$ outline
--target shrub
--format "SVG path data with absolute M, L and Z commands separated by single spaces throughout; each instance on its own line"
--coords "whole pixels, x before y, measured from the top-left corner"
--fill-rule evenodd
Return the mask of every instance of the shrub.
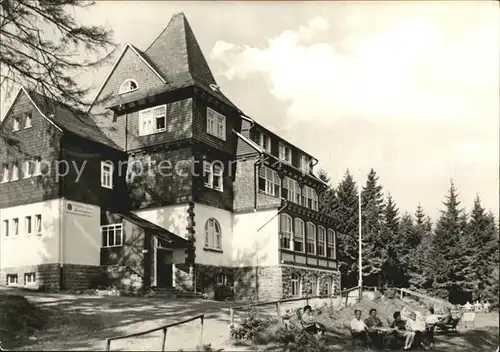
M 387 289 L 386 289 L 384 294 L 385 298 L 390 299 L 395 299 L 397 297 L 397 293 L 395 289 L 389 288 Z
M 233 289 L 231 286 L 227 285 L 216 285 L 214 288 L 214 299 L 218 301 L 222 301 L 231 300 L 234 298 L 234 294 Z
M 236 326 L 232 326 L 230 332 L 231 338 L 238 341 L 245 340 L 249 341 L 254 340 L 258 333 L 266 329 L 276 322 L 275 320 L 267 318 L 262 318 L 258 317 L 258 314 L 255 306 L 252 306 L 240 325 Z

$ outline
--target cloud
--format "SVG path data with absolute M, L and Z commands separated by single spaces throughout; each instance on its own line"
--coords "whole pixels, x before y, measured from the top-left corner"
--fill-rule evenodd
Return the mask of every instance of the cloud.
M 280 35 L 269 39 L 264 47 L 260 48 L 218 41 L 211 52 L 211 56 L 223 75 L 230 80 L 240 80 L 257 75 L 264 75 L 270 82 L 272 95 L 277 99 L 288 103 L 287 118 L 294 120 L 310 120 L 327 123 L 334 119 L 354 117 L 373 119 L 377 121 L 390 121 L 402 119 L 452 121 L 476 118 L 478 113 L 497 119 L 498 113 L 498 34 L 498 19 L 494 16 L 486 16 L 480 21 L 476 22 L 460 35 L 450 36 L 445 29 L 424 20 L 408 19 L 390 27 L 367 36 L 351 35 L 347 33 L 342 43 L 313 40 L 317 37 L 325 37 L 330 27 L 327 21 L 318 17 L 294 31 L 287 30 Z

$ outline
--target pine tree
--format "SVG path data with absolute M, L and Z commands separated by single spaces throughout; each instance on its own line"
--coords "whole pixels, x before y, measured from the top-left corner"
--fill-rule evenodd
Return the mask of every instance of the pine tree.
M 388 259 L 383 268 L 385 281 L 391 286 L 401 286 L 402 282 L 401 278 L 403 274 L 402 268 L 402 264 L 400 255 L 402 243 L 399 234 L 399 211 L 391 195 L 389 193 L 384 209 L 384 217 L 383 222 L 384 228 L 389 237 L 389 242 L 387 243 Z
M 426 216 L 422 207 L 420 203 L 419 203 L 416 210 L 415 215 L 415 222 L 417 226 L 422 226 L 425 224 L 426 220 Z
M 378 177 L 373 169 L 371 169 L 362 192 L 362 225 L 363 247 L 363 275 L 366 276 L 366 281 L 368 285 L 382 286 L 386 282 L 383 282 L 383 273 L 382 271 L 388 260 L 388 250 L 387 246 L 390 239 L 388 231 L 384 228 L 382 223 L 384 216 L 384 201 L 383 197 L 382 186 L 378 184 Z
M 465 245 L 469 255 L 468 265 L 466 269 L 467 279 L 472 287 L 468 287 L 474 292 L 475 299 L 480 298 L 485 289 L 490 272 L 492 263 L 498 262 L 498 233 L 496 229 L 495 220 L 491 214 L 487 214 L 481 204 L 479 196 L 477 196 L 472 209 L 469 223 L 466 231 L 468 235 Z
M 349 287 L 355 286 L 357 281 L 358 265 L 358 211 L 358 188 L 349 170 L 346 170 L 344 177 L 337 186 L 336 191 L 337 207 L 334 216 L 338 222 L 337 228 L 338 232 L 337 236 L 339 240 L 338 249 L 340 264 L 340 269 L 344 286 Z
M 433 266 L 433 288 L 436 294 L 444 298 L 447 298 L 453 301 L 462 294 L 463 274 L 461 270 L 464 258 L 462 258 L 463 250 L 462 246 L 464 242 L 463 239 L 464 227 L 466 223 L 466 218 L 458 200 L 458 195 L 454 183 L 451 182 L 449 192 L 444 203 L 446 209 L 441 211 L 441 215 L 436 225 L 435 235 L 433 241 L 434 251 Z
M 319 178 L 328 185 L 326 190 L 319 194 L 319 211 L 330 216 L 335 217 L 335 213 L 337 206 L 338 208 L 338 203 L 335 190 L 330 184 L 330 178 L 325 170 L 320 170 L 318 174 Z
M 408 283 L 412 289 L 425 290 L 429 288 L 432 284 L 432 271 L 431 260 L 433 251 L 432 244 L 432 228 L 430 218 L 426 216 L 422 206 L 418 204 L 415 214 L 415 224 L 412 226 L 407 226 L 411 229 L 405 234 L 405 247 L 407 248 L 405 260 L 408 266 L 407 271 Z

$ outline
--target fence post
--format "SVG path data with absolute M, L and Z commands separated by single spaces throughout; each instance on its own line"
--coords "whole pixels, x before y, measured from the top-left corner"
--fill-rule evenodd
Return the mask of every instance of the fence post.
M 234 312 L 233 308 L 230 308 L 230 325 L 233 326 L 234 322 Z
M 280 303 L 278 300 L 276 303 L 276 309 L 277 319 L 279 320 L 281 316 L 280 311 Z
M 204 316 L 203 314 L 200 318 L 201 322 L 201 326 L 200 339 L 199 344 L 201 348 L 203 345 L 203 338 L 204 322 Z
M 162 348 L 162 352 L 166 351 L 165 350 L 166 342 L 167 328 L 163 328 L 163 335 Z
M 111 341 L 112 340 L 108 339 L 106 341 L 106 351 L 110 352 L 108 351 L 110 351 L 110 347 Z
M 403 299 L 403 290 L 400 290 L 400 299 Z

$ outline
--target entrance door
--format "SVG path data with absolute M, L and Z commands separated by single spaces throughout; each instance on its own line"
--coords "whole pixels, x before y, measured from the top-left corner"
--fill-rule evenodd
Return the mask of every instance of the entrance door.
M 156 276 L 157 280 L 157 287 L 164 288 L 172 288 L 173 274 L 172 260 L 173 258 L 173 252 L 165 249 L 157 248 L 157 272 Z

